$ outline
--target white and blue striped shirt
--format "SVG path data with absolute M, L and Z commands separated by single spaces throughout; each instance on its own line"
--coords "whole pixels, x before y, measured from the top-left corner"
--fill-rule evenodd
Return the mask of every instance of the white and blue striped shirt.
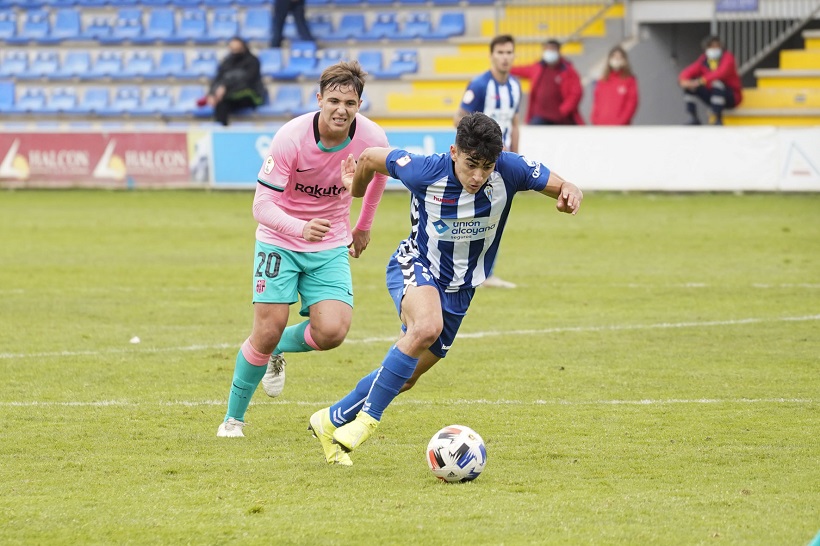
M 464 93 L 460 107 L 467 112 L 482 112 L 496 121 L 502 129 L 505 149 L 510 150 L 513 119 L 518 113 L 521 100 L 521 87 L 519 81 L 510 75 L 506 83 L 499 83 L 493 77 L 491 71 L 487 71 L 471 81 Z
M 551 171 L 542 164 L 531 161 L 515 153 L 502 152 L 488 180 L 477 193 L 471 194 L 465 190 L 454 174 L 453 162 L 449 154 L 439 154 L 428 156 L 412 154 L 398 148 L 389 153 L 386 160 L 386 167 L 391 176 L 401 181 L 411 191 L 411 234 L 399 246 L 397 254 L 416 256 L 426 265 L 441 287 L 450 292 L 478 286 L 487 278 L 492 268 L 515 192 L 529 190 L 541 191 L 546 187 Z

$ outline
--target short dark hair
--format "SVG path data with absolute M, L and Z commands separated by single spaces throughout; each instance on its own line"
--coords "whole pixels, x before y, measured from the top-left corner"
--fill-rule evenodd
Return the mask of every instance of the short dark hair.
M 544 45 L 545 48 L 547 45 L 552 45 L 556 47 L 560 50 L 561 46 L 561 44 L 558 40 L 552 39 L 545 41 L 543 45 Z
M 350 86 L 355 90 L 360 99 L 364 88 L 364 84 L 367 74 L 358 62 L 354 60 L 349 62 L 342 61 L 327 68 L 322 72 L 319 84 L 320 94 L 324 95 L 325 91 Z
M 460 121 L 457 128 L 455 143 L 457 148 L 462 152 L 476 159 L 495 163 L 503 150 L 503 139 L 501 129 L 497 122 L 482 112 L 476 112 L 464 116 Z
M 511 43 L 515 46 L 515 42 L 514 37 L 508 34 L 498 35 L 498 36 L 494 37 L 490 43 L 490 52 L 492 53 L 496 46 Z
M 717 42 L 722 48 L 722 41 L 719 36 L 715 35 L 710 35 L 703 39 L 701 46 L 704 50 L 708 48 L 711 43 Z

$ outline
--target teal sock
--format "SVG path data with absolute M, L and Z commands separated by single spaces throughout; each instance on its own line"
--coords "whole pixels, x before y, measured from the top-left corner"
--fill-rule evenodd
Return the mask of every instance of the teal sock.
M 273 354 L 308 352 L 316 350 L 305 341 L 305 331 L 310 322 L 308 320 L 298 324 L 286 327 Z
M 265 373 L 267 368 L 266 366 L 254 366 L 247 361 L 240 349 L 237 355 L 234 374 L 228 402 L 228 409 L 225 419 L 232 418 L 243 421 L 252 396 Z

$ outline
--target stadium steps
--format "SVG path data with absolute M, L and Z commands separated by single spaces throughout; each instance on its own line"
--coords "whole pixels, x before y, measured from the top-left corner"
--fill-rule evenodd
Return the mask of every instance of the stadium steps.
M 724 123 L 728 125 L 766 125 L 789 126 L 809 126 L 820 125 L 820 30 L 808 30 L 801 33 L 804 40 L 804 50 L 781 50 L 779 56 L 779 69 L 759 69 L 754 72 L 758 87 L 745 89 L 743 101 L 740 106 L 724 115 Z

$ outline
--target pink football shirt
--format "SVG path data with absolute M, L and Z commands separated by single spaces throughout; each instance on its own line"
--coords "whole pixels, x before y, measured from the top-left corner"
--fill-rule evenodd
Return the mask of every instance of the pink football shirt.
M 256 233 L 257 240 L 294 251 L 313 252 L 349 245 L 352 241 L 349 219 L 352 197 L 341 182 L 341 163 L 351 153 L 356 160 L 366 147 L 388 147 L 386 134 L 379 126 L 364 116 L 357 114 L 352 128 L 349 142 L 331 149 L 320 147 L 318 131 L 318 112 L 312 112 L 291 120 L 276 132 L 270 146 L 268 154 L 259 172 L 255 206 L 264 205 L 264 200 L 270 200 L 289 216 L 306 221 L 316 218 L 324 218 L 331 222 L 330 232 L 320 242 L 309 242 L 301 238 L 286 234 L 260 223 Z M 373 182 L 370 186 L 379 191 L 383 190 L 385 183 L 377 184 Z M 378 203 L 380 194 L 374 198 Z

